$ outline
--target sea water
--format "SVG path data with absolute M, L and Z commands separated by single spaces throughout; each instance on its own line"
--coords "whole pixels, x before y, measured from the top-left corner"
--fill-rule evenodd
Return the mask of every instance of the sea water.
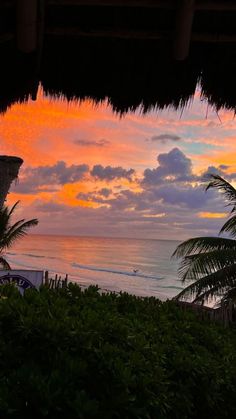
M 97 284 L 101 289 L 119 292 L 123 291 L 140 296 L 155 296 L 163 299 L 170 298 L 180 292 L 183 287 L 178 277 L 178 261 L 172 260 L 171 256 L 177 245 L 178 241 L 119 238 L 84 237 L 29 235 L 16 243 L 12 249 L 8 251 L 7 258 L 12 268 L 48 270 L 51 275 L 56 273 L 60 275 L 68 274 L 70 280 L 85 286 Z

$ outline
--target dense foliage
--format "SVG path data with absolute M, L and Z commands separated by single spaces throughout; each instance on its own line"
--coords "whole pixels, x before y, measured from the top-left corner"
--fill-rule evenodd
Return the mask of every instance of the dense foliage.
M 172 257 L 182 258 L 179 270 L 179 273 L 183 283 L 192 282 L 177 295 L 176 299 L 191 298 L 192 302 L 204 302 L 215 297 L 220 297 L 221 305 L 227 305 L 231 302 L 236 303 L 236 206 L 236 189 L 227 181 L 218 175 L 209 174 L 206 190 L 213 188 L 221 192 L 227 206 L 231 206 L 230 218 L 223 225 L 219 233 L 227 233 L 230 238 L 216 237 L 198 237 L 187 240 L 180 244 L 176 249 Z
M 83 292 L 78 286 L 70 284 L 67 289 L 51 290 L 44 287 L 38 292 L 34 290 L 27 290 L 23 298 L 13 286 L 0 288 L 0 418 L 16 418 L 33 419 L 47 417 L 51 419 L 69 418 L 95 419 L 128 418 L 159 419 L 216 418 L 236 418 L 236 331 L 232 329 L 225 329 L 219 325 L 198 320 L 193 313 L 183 312 L 171 301 L 163 303 L 153 297 L 141 299 L 127 294 L 100 294 L 95 286 Z

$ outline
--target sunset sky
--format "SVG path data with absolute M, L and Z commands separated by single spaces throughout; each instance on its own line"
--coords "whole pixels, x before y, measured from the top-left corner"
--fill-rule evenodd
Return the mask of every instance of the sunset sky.
M 199 98 L 198 92 L 191 106 L 182 113 L 173 111 L 153 112 L 143 115 L 139 112 L 127 114 L 121 118 L 113 113 L 110 107 L 105 103 L 97 107 L 88 101 L 78 104 L 44 97 L 41 91 L 38 100 L 27 104 L 12 106 L 8 112 L 0 116 L 0 134 L 1 154 L 16 155 L 24 159 L 18 182 L 12 186 L 8 201 L 10 205 L 20 198 L 21 204 L 17 216 L 39 218 L 39 225 L 33 233 L 52 234 L 83 235 L 169 239 L 181 239 L 201 235 L 216 234 L 226 218 L 227 211 L 219 194 L 213 191 L 205 193 L 201 181 L 206 172 L 218 173 L 233 182 L 236 178 L 236 121 L 232 112 L 222 111 L 218 113 Z

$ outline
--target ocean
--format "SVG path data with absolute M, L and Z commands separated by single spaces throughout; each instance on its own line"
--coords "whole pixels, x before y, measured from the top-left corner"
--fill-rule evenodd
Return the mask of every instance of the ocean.
M 123 291 L 140 296 L 154 296 L 164 300 L 177 294 L 183 287 L 177 276 L 178 261 L 171 260 L 171 255 L 179 242 L 168 240 L 156 240 L 121 238 L 82 237 L 35 235 L 29 235 L 17 242 L 7 254 L 7 258 L 12 268 L 48 270 L 51 275 L 56 273 L 60 275 L 68 274 L 69 280 L 76 282 L 84 286 L 97 284 L 102 290 Z

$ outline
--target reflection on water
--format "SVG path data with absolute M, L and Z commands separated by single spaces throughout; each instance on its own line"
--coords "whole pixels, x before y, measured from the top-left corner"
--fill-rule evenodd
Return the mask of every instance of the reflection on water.
M 182 286 L 177 278 L 177 263 L 169 259 L 178 242 L 174 241 L 169 241 L 133 239 L 81 237 L 49 236 L 35 236 L 31 235 L 15 246 L 14 251 L 8 253 L 8 259 L 13 267 L 24 267 L 47 270 L 57 273 L 68 273 L 71 279 L 82 284 L 97 284 L 102 288 L 117 291 L 125 291 L 139 295 L 155 295 L 163 298 L 175 295 Z

